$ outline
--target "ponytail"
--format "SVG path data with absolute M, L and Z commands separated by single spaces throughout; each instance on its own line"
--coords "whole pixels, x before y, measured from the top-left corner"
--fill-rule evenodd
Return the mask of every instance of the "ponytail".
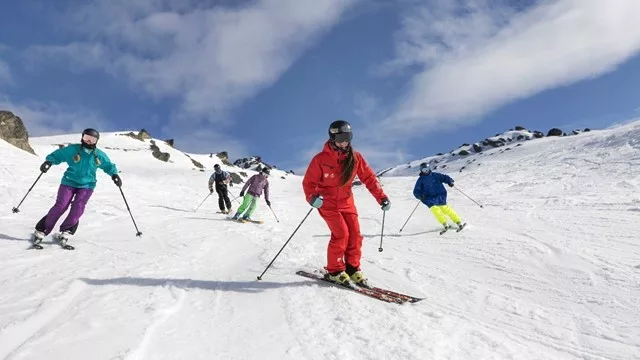
M 341 182 L 340 186 L 343 186 L 349 182 L 353 174 L 354 169 L 355 165 L 355 159 L 352 147 L 349 145 L 347 152 L 347 157 L 343 160 L 342 165 Z

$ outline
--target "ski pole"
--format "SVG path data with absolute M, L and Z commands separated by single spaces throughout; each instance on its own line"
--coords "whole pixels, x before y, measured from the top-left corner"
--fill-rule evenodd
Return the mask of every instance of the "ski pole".
M 24 197 L 23 198 L 20 202 L 17 207 L 12 208 L 12 212 L 14 213 L 18 213 L 20 211 L 19 208 L 30 192 L 39 180 L 44 173 L 45 172 L 41 172 L 40 174 L 32 185 L 28 190 Z
M 384 226 L 386 211 L 383 211 L 382 227 L 381 232 L 381 236 L 380 245 L 378 251 L 381 252 L 383 251 L 382 245 L 383 241 Z
M 137 232 L 136 235 L 138 237 L 142 235 L 142 232 L 139 231 L 132 214 L 125 196 L 123 192 L 121 187 L 118 187 L 121 193 L 128 211 L 130 215 Z
M 409 220 L 412 216 L 416 210 L 419 205 L 420 205 L 421 201 L 419 201 L 416 205 L 415 207 L 408 218 L 407 219 L 402 227 L 399 231 L 400 232 L 402 232 L 403 228 L 405 227 Z
M 233 201 L 237 201 L 240 205 L 242 203 L 237 199 L 240 197 L 235 197 L 231 200 Z M 233 196 L 232 194 L 231 196 Z
M 270 208 L 273 214 L 277 221 L 278 223 L 279 221 L 279 220 L 276 215 L 274 211 L 271 207 L 270 204 L 268 207 Z
M 262 274 L 257 277 L 258 280 L 262 280 L 262 277 L 270 267 L 289 242 L 293 237 L 294 235 L 310 214 L 314 208 L 311 208 L 303 219 L 298 226 L 294 231 L 289 238 L 285 243 L 280 250 L 275 256 L 262 273 Z
M 194 211 L 195 212 L 200 208 L 212 193 L 210 192 L 200 204 Z
M 456 189 L 465 196 L 472 201 L 482 208 L 483 208 L 483 206 L 460 190 L 458 187 L 454 186 L 455 190 Z

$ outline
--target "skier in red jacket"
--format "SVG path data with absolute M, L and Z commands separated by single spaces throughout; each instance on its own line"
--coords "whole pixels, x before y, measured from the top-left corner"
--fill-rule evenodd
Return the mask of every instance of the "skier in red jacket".
M 383 212 L 390 209 L 390 201 L 383 191 L 375 174 L 359 152 L 355 151 L 351 146 L 352 134 L 351 126 L 347 121 L 337 120 L 332 123 L 329 128 L 329 140 L 325 143 L 323 151 L 313 157 L 303 179 L 303 187 L 306 198 L 310 205 L 318 209 L 319 213 L 327 224 L 331 232 L 331 236 L 327 251 L 327 268 L 329 280 L 346 285 L 355 284 L 368 287 L 367 279 L 360 270 L 361 249 L 363 237 L 361 233 L 352 191 L 352 183 L 356 175 L 382 207 Z

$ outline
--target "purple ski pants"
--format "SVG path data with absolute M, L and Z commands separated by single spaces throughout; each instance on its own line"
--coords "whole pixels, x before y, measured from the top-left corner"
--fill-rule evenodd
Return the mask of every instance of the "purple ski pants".
M 93 189 L 77 188 L 64 185 L 60 185 L 58 190 L 56 202 L 45 217 L 36 225 L 36 230 L 42 231 L 47 235 L 51 232 L 60 218 L 71 205 L 71 208 L 68 215 L 60 226 L 60 231 L 69 231 L 73 234 L 77 228 L 80 218 L 83 214 L 87 203 L 93 192 Z

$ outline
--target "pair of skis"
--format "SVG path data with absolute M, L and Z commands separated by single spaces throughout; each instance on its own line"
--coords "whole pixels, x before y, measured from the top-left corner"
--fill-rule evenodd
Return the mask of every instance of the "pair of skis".
M 439 235 L 443 235 L 445 233 L 450 229 L 453 227 L 451 226 L 449 226 L 439 232 Z M 456 232 L 459 232 L 464 229 L 464 227 L 468 224 L 464 223 L 463 224 L 459 226 L 456 230 Z
M 424 299 L 382 288 L 371 286 L 367 287 L 357 286 L 358 285 L 352 286 L 339 284 L 329 280 L 326 273 L 316 272 L 312 273 L 307 271 L 299 270 L 295 274 L 308 278 L 320 281 L 327 284 L 340 288 L 355 292 L 375 299 L 390 303 L 402 304 L 407 303 L 414 303 Z

